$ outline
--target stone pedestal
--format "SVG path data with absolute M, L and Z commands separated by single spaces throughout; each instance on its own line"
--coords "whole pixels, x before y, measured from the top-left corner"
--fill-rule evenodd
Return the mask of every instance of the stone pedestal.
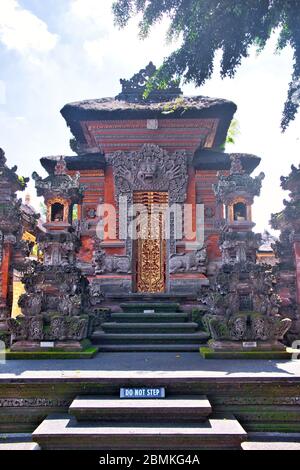
M 63 351 L 71 351 L 69 352 L 83 351 L 84 349 L 80 341 L 54 341 L 53 346 L 42 346 L 43 342 L 45 345 L 45 342 L 33 341 L 21 341 L 23 340 L 15 342 L 11 347 L 10 350 L 15 352 L 19 351 L 30 352 L 40 352 Z
M 238 351 L 242 352 L 259 351 L 285 351 L 286 347 L 283 344 L 276 340 L 258 341 L 225 341 L 211 340 L 208 342 L 210 350 L 219 351 Z

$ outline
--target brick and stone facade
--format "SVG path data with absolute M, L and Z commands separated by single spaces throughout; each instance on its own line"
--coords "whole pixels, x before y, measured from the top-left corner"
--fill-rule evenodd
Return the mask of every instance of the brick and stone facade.
M 31 243 L 24 236 L 24 232 L 35 232 L 38 215 L 26 212 L 22 204 L 21 200 L 17 198 L 17 192 L 25 189 L 28 179 L 20 177 L 16 174 L 17 167 L 9 168 L 6 163 L 6 159 L 4 151 L 0 148 L 0 331 L 7 331 L 7 320 L 11 314 L 13 295 L 13 272 L 14 268 L 21 269 L 23 268 L 25 257 L 29 254 Z
M 74 136 L 72 147 L 78 155 L 64 158 L 70 175 L 80 172 L 80 181 L 85 187 L 82 203 L 78 211 L 78 225 L 81 231 L 81 246 L 78 256 L 78 262 L 82 270 L 93 280 L 97 280 L 104 292 L 111 294 L 117 291 L 125 294 L 143 290 L 138 288 L 136 252 L 140 253 L 128 236 L 124 238 L 121 227 L 122 212 L 119 206 L 119 196 L 126 195 L 128 202 L 143 200 L 154 192 L 154 198 L 166 201 L 169 206 L 174 202 L 178 203 L 184 212 L 184 222 L 189 216 L 192 235 L 187 237 L 185 233 L 179 238 L 172 235 L 175 221 L 170 221 L 170 238 L 163 247 L 157 247 L 158 258 L 164 252 L 160 276 L 163 280 L 159 285 L 160 292 L 179 293 L 196 292 L 206 284 L 217 268 L 220 261 L 218 222 L 223 216 L 223 206 L 217 202 L 212 187 L 217 181 L 218 171 L 227 174 L 230 167 L 230 156 L 219 149 L 224 145 L 228 128 L 236 108 L 235 104 L 229 101 L 201 96 L 184 97 L 175 86 L 159 92 L 155 90 L 148 97 L 144 98 L 137 74 L 132 80 L 122 80 L 123 91 L 115 98 L 105 98 L 68 104 L 61 111 Z M 244 154 L 240 158 L 245 172 L 250 173 L 258 165 L 260 158 Z M 105 224 L 100 242 L 98 235 L 99 221 L 110 205 L 117 216 Z M 48 172 L 52 174 L 58 157 L 43 157 L 40 162 Z M 201 242 L 196 242 L 196 225 L 204 227 L 204 236 Z M 107 257 L 105 268 L 99 268 L 99 259 Z M 152 67 L 151 63 L 143 72 L 144 75 Z M 179 190 L 180 181 L 184 183 Z M 178 165 L 179 158 L 183 163 Z

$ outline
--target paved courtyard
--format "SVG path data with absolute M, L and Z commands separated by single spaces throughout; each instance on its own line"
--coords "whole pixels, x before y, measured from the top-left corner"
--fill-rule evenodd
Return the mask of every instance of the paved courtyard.
M 0 364 L 0 379 L 42 377 L 48 378 L 57 377 L 79 377 L 128 376 L 128 372 L 133 376 L 150 375 L 154 373 L 162 376 L 193 377 L 259 377 L 300 377 L 300 360 L 277 361 L 273 360 L 203 360 L 198 353 L 181 353 L 171 352 L 165 353 L 149 352 L 126 353 L 99 353 L 94 359 L 86 360 L 9 360 L 4 364 Z

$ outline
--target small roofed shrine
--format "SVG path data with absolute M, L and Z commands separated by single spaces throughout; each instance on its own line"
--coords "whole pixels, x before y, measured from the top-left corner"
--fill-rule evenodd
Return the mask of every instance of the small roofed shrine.
M 38 196 L 43 196 L 47 210 L 46 222 L 44 224 L 45 231 L 38 232 L 37 241 L 38 248 L 43 254 L 43 261 L 30 260 L 24 273 L 23 280 L 25 291 L 18 300 L 23 314 L 7 320 L 11 334 L 11 351 L 44 351 L 48 349 L 63 351 L 82 351 L 87 344 L 83 341 L 88 337 L 89 318 L 85 311 L 85 305 L 88 282 L 82 275 L 80 270 L 76 265 L 76 254 L 80 244 L 79 237 L 72 225 L 72 219 L 74 211 L 74 204 L 80 204 L 84 187 L 79 183 L 79 175 L 72 176 L 68 175 L 64 159 L 60 158 L 56 164 L 52 175 L 42 179 L 37 173 L 33 174 Z
M 256 257 L 257 251 L 261 243 L 261 235 L 252 231 L 254 224 L 251 219 L 251 208 L 255 196 L 259 196 L 263 178 L 265 174 L 261 173 L 254 178 L 246 174 L 243 170 L 239 156 L 232 154 L 230 171 L 228 176 L 219 175 L 218 183 L 213 187 L 217 200 L 225 205 L 225 218 L 221 227 L 220 242 L 220 248 L 222 255 L 222 263 L 208 291 L 202 296 L 202 301 L 207 304 L 209 312 L 204 317 L 203 321 L 212 339 L 208 342 L 212 351 L 260 351 L 285 350 L 285 346 L 282 342 L 284 336 L 290 328 L 292 322 L 290 318 L 284 318 L 280 312 L 281 300 L 276 291 L 276 279 L 273 272 L 272 266 L 258 263 Z
M 227 176 L 230 169 L 231 156 L 223 151 L 229 125 L 236 110 L 236 105 L 230 101 L 200 96 L 184 97 L 176 82 L 171 82 L 165 89 L 154 89 L 147 92 L 146 83 L 156 70 L 151 63 L 129 80 L 121 80 L 122 90 L 116 98 L 104 98 L 71 103 L 64 106 L 61 112 L 74 137 L 71 141 L 71 147 L 78 155 L 64 157 L 67 172 L 71 177 L 78 173 L 79 182 L 85 186 L 78 209 L 77 227 L 80 232 L 81 246 L 77 255 L 77 264 L 93 283 L 98 285 L 104 296 L 143 294 L 194 294 L 207 284 L 221 262 L 219 243 L 220 230 L 217 222 L 223 218 L 224 204 L 216 198 L 213 187 L 218 181 L 218 171 Z M 238 220 L 241 226 L 251 225 L 251 215 L 249 203 L 238 200 L 229 208 L 233 223 Z M 261 161 L 254 155 L 240 154 L 239 161 L 245 175 L 249 175 Z M 59 224 L 66 223 L 66 206 L 58 201 L 52 207 L 51 218 L 62 218 Z M 43 157 L 40 161 L 51 177 L 54 173 L 59 157 Z

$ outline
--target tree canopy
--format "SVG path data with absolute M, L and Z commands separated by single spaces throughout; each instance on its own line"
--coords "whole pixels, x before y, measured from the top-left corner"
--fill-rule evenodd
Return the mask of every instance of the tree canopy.
M 167 36 L 171 40 L 178 37 L 182 38 L 181 46 L 167 57 L 151 81 L 153 85 L 162 86 L 172 79 L 181 79 L 186 83 L 192 82 L 199 87 L 212 76 L 214 64 L 214 57 L 217 50 L 222 50 L 221 69 L 221 77 L 233 77 L 243 58 L 248 56 L 250 47 L 254 45 L 260 50 L 264 48 L 273 31 L 279 30 L 277 50 L 282 50 L 285 46 L 290 45 L 293 51 L 293 71 L 283 112 L 281 124 L 283 132 L 295 117 L 300 101 L 300 0 L 115 0 L 113 10 L 116 23 L 121 27 L 126 27 L 130 18 L 141 12 L 142 18 L 139 24 L 141 37 L 146 37 L 154 24 L 166 15 L 171 19 L 170 26 Z

